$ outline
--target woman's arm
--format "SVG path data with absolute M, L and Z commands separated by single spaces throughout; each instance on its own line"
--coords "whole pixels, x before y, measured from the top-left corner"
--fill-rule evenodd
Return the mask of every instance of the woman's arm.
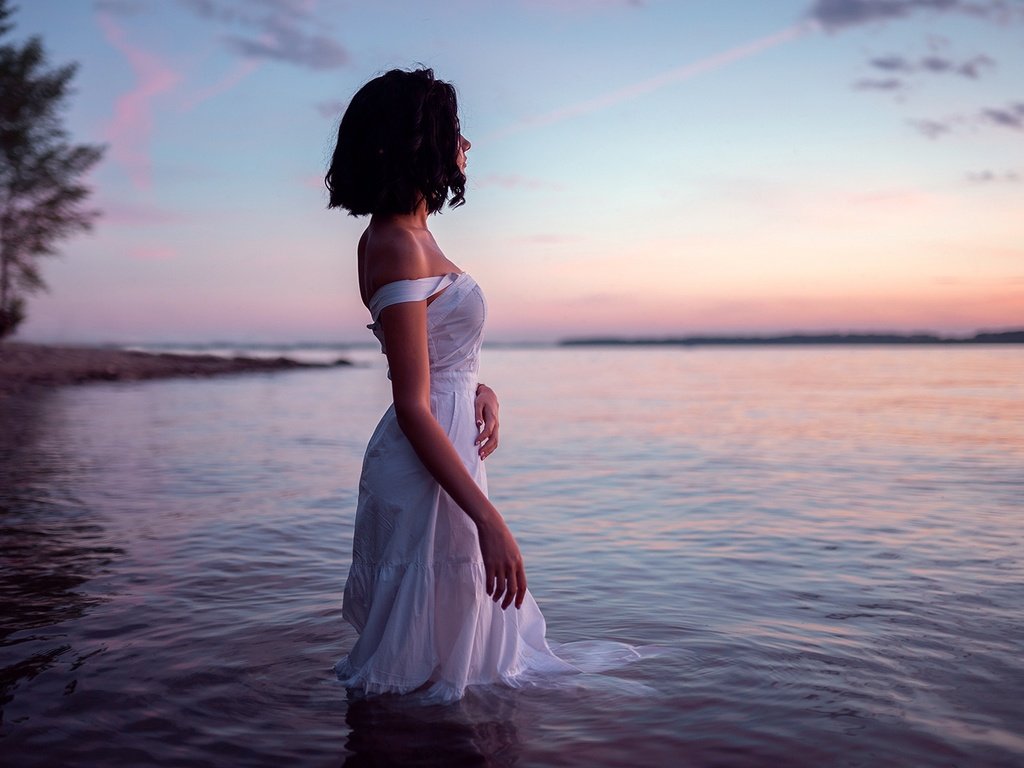
M 397 422 L 424 466 L 476 525 L 484 564 L 487 593 L 505 609 L 514 601 L 517 608 L 521 607 L 527 588 L 523 560 L 515 540 L 500 514 L 470 475 L 450 440 L 430 410 L 429 360 L 427 346 L 426 301 L 393 304 L 381 311 L 380 318 L 392 383 Z

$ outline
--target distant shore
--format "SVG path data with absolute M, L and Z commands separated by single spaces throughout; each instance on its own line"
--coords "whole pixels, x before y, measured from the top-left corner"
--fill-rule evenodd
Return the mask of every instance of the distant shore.
M 952 345 L 975 344 L 1024 344 L 1024 329 L 993 332 L 979 332 L 969 337 L 945 337 L 933 334 L 798 334 L 771 336 L 697 336 L 675 337 L 639 337 L 633 338 L 613 337 L 572 338 L 559 341 L 560 346 L 645 345 L 713 346 L 748 345 Z
M 30 386 L 57 386 L 96 381 L 135 381 L 149 379 L 179 377 L 200 377 L 249 372 L 265 372 L 309 368 L 321 368 L 352 365 L 349 360 L 340 359 L 332 363 L 307 363 L 285 357 L 263 358 L 237 356 L 232 357 L 204 354 L 155 353 L 86 346 L 57 346 L 5 341 L 0 343 L 0 395 Z

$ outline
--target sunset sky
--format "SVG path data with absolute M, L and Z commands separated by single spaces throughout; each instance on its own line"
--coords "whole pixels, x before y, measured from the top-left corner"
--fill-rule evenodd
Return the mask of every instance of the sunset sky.
M 53 341 L 370 341 L 355 282 L 355 243 L 366 221 L 327 210 L 322 180 L 343 105 L 365 81 L 388 69 L 424 63 L 458 87 L 469 152 L 467 205 L 433 218 L 432 231 L 450 258 L 475 276 L 489 297 L 491 340 L 551 340 L 569 336 L 876 330 L 959 332 L 1024 326 L 1024 0 L 678 0 L 536 0 L 417 2 L 308 0 L 20 0 L 12 38 L 41 34 L 52 63 L 80 62 L 67 124 L 76 140 L 110 145 L 91 179 L 94 204 L 104 212 L 93 234 L 69 240 L 43 271 L 52 291 L 32 298 L 20 338 Z

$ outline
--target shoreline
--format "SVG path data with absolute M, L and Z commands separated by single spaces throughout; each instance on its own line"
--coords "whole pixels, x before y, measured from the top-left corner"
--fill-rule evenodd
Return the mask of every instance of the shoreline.
M 739 346 L 763 345 L 770 346 L 831 345 L 963 345 L 1024 344 L 1024 329 L 1012 329 L 1003 331 L 979 331 L 968 337 L 954 337 L 928 333 L 903 334 L 893 333 L 798 333 L 782 335 L 762 336 L 604 337 L 578 337 L 562 339 L 557 345 L 565 347 L 580 346 Z
M 331 363 L 317 363 L 301 362 L 287 357 L 261 358 L 240 356 L 229 357 L 207 354 L 156 353 L 87 346 L 62 346 L 0 340 L 0 395 L 33 386 L 51 387 L 79 384 L 95 381 L 132 381 L 184 377 L 205 377 L 241 373 L 352 366 L 351 360 L 339 359 Z

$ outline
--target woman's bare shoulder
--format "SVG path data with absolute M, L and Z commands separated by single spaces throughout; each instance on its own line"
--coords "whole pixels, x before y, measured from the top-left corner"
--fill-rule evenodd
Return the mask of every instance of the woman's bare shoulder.
M 415 279 L 431 275 L 429 260 L 420 240 L 415 233 L 404 227 L 376 227 L 373 232 L 368 232 L 364 245 L 364 262 L 370 294 L 382 285 L 399 280 Z

